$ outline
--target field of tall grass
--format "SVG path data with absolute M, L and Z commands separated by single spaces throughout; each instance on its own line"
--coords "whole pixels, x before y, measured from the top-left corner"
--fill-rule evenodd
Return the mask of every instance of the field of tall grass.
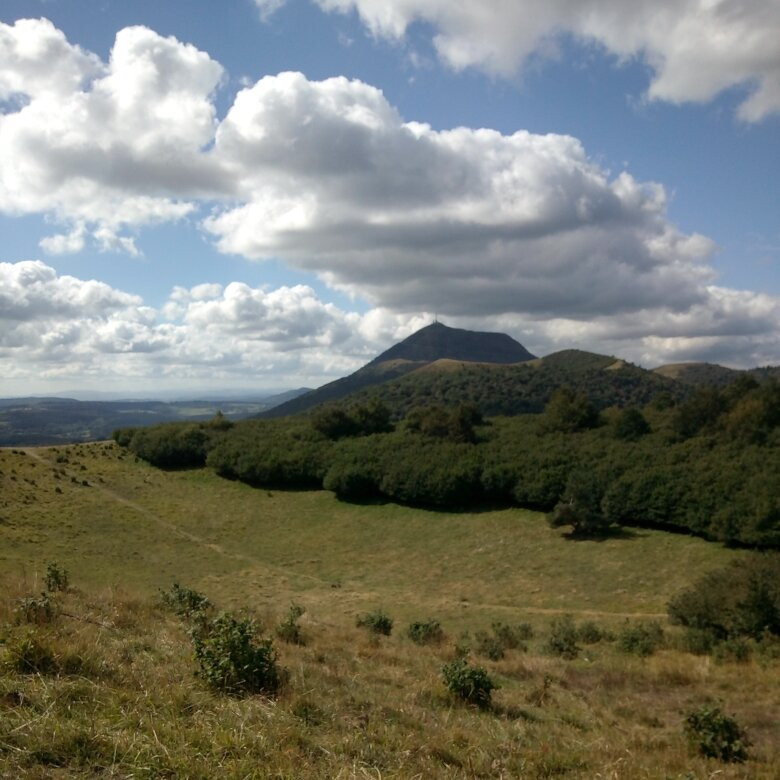
M 706 572 L 751 555 L 690 537 L 645 530 L 597 542 L 569 541 L 547 526 L 544 516 L 515 509 L 477 513 L 440 513 L 389 505 L 340 504 L 330 493 L 264 491 L 223 480 L 204 470 L 161 473 L 107 443 L 0 453 L 0 776 L 7 777 L 276 777 L 281 778 L 382 777 L 773 778 L 780 763 L 777 703 L 780 699 L 780 664 L 770 646 L 743 659 L 695 655 L 682 649 L 679 630 L 665 621 L 668 598 Z M 177 581 L 206 595 L 216 607 L 253 620 L 259 638 L 271 637 L 285 681 L 275 694 L 229 695 L 210 688 L 193 655 L 192 622 L 174 615 L 160 597 Z M 685 715 L 712 701 L 737 720 L 752 743 L 745 763 L 728 763 L 702 756 L 685 736 Z M 498 684 L 487 707 L 470 706 L 448 690 L 441 668 L 463 655 Z M 660 628 L 663 638 L 648 656 L 621 639 L 638 626 Z M 438 621 L 444 634 L 439 641 L 420 646 L 407 635 L 412 621 Z M 577 657 L 558 656 L 550 640 L 566 626 L 566 615 L 576 630 Z M 299 644 L 284 641 L 276 632 L 294 604 L 301 607 Z M 69 574 L 69 587 L 45 596 L 47 564 L 55 562 Z M 380 611 L 394 620 L 387 636 L 356 625 L 356 618 Z M 513 647 L 497 640 L 502 630 L 524 638 Z

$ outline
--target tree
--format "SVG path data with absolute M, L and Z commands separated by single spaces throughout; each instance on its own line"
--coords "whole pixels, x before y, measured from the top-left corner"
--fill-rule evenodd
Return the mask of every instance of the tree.
M 629 407 L 621 412 L 615 423 L 614 434 L 617 438 L 628 441 L 635 441 L 650 432 L 650 427 L 647 421 L 640 411 L 633 407 Z
M 549 522 L 552 528 L 571 526 L 571 536 L 578 538 L 592 538 L 602 536 L 607 533 L 611 525 L 611 521 L 605 517 L 601 510 L 601 499 L 604 491 L 597 478 L 592 472 L 574 471 L 569 476 L 563 496 L 549 517 Z
M 545 415 L 543 425 L 544 430 L 570 433 L 595 427 L 599 424 L 599 414 L 588 398 L 583 393 L 576 393 L 570 388 L 565 386 L 557 389 L 552 395 L 545 408 Z

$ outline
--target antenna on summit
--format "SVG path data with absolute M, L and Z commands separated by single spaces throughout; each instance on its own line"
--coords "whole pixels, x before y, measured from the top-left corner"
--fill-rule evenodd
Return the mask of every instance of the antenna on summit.
M 434 314 L 434 324 L 436 324 L 438 323 L 438 319 L 437 314 Z

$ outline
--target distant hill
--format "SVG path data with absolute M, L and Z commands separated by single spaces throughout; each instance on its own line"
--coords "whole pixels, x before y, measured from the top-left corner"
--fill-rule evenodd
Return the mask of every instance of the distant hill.
M 308 390 L 300 389 L 250 402 L 227 400 L 198 400 L 174 402 L 148 401 L 81 401 L 69 398 L 48 397 L 0 398 L 0 446 L 33 446 L 83 442 L 109 438 L 116 428 L 151 425 L 164 422 L 209 420 L 220 410 L 228 419 L 243 419 Z
M 386 383 L 441 360 L 487 363 L 501 365 L 518 363 L 534 359 L 533 355 L 518 342 L 506 334 L 479 332 L 449 327 L 437 322 L 421 329 L 387 350 L 353 374 L 332 382 L 259 415 L 264 418 L 285 416 L 302 412 L 322 403 L 341 399 L 365 388 Z
M 654 373 L 617 358 L 578 350 L 566 350 L 519 364 L 506 365 L 442 360 L 423 365 L 401 377 L 359 391 L 349 397 L 350 401 L 357 402 L 378 399 L 388 406 L 395 417 L 403 417 L 413 406 L 434 403 L 451 404 L 474 402 L 485 415 L 511 415 L 541 412 L 554 391 L 565 384 L 586 394 L 600 408 L 645 404 L 663 392 L 681 401 L 693 391 L 691 387 Z
M 733 382 L 742 374 L 748 374 L 760 382 L 771 378 L 780 379 L 780 366 L 769 366 L 744 370 L 734 369 L 719 365 L 705 362 L 687 362 L 663 365 L 652 370 L 658 375 L 673 379 L 684 384 L 697 387 L 703 386 L 724 387 Z
M 703 362 L 688 362 L 684 363 L 669 364 L 653 369 L 654 373 L 670 378 L 688 385 L 697 386 L 708 386 L 723 387 L 734 381 L 740 375 L 740 371 L 715 364 Z

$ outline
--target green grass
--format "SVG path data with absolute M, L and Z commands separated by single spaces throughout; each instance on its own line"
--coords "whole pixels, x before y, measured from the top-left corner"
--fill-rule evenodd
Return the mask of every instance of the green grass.
M 576 661 L 550 657 L 543 652 L 552 618 L 565 613 L 612 628 L 664 613 L 667 599 L 702 573 L 748 554 L 690 537 L 647 531 L 599 542 L 568 542 L 538 514 L 517 510 L 456 514 L 385 505 L 360 506 L 338 503 L 330 493 L 265 491 L 222 480 L 205 470 L 165 473 L 149 467 L 111 445 L 96 444 L 18 453 L 0 449 L 0 777 L 142 776 L 323 778 L 338 777 L 550 777 L 679 778 L 688 777 L 771 778 L 780 758 L 775 720 L 780 688 L 779 661 L 757 655 L 746 664 L 721 663 L 674 649 L 674 629 L 664 626 L 671 643 L 647 659 L 621 652 L 616 643 L 587 644 Z M 306 610 L 300 622 L 305 645 L 275 643 L 290 679 L 277 699 L 227 697 L 211 692 L 198 678 L 184 624 L 160 606 L 156 592 L 177 580 L 204 593 L 219 607 L 230 607 L 256 618 L 269 636 L 294 601 Z M 485 711 L 459 704 L 447 691 L 439 670 L 452 659 L 463 631 L 488 630 L 494 620 L 531 623 L 535 632 L 526 652 L 510 649 L 500 661 L 475 658 L 501 686 Z M 713 698 L 746 728 L 754 745 L 747 764 L 731 766 L 690 754 L 683 730 L 684 714 Z M 62 597 L 63 612 L 48 625 L 18 625 L 13 612 L 18 598 L 41 593 L 47 562 L 55 560 L 69 570 L 72 590 Z M 14 650 L 30 634 L 51 651 L 55 668 L 42 676 L 21 673 L 8 666 Z M 419 647 L 405 636 L 410 621 L 438 619 L 447 636 L 441 645 Z M 391 637 L 377 637 L 355 626 L 355 615 L 380 609 L 396 620 Z
M 84 583 L 100 587 L 120 585 L 147 595 L 177 579 L 210 591 L 226 603 L 277 603 L 281 595 L 316 604 L 327 613 L 357 612 L 369 605 L 396 605 L 405 613 L 422 611 L 472 623 L 471 618 L 523 616 L 561 610 L 576 613 L 663 614 L 667 600 L 698 574 L 744 554 L 692 537 L 649 530 L 628 531 L 625 537 L 598 541 L 568 541 L 547 525 L 543 515 L 518 509 L 463 514 L 427 511 L 390 504 L 363 506 L 338 502 L 331 493 L 267 491 L 220 479 L 208 470 L 162 472 L 125 455 L 115 445 L 98 445 L 30 451 L 46 462 L 0 450 L 3 489 L 0 504 L 0 570 L 34 574 L 41 561 L 55 559 L 81 572 Z

